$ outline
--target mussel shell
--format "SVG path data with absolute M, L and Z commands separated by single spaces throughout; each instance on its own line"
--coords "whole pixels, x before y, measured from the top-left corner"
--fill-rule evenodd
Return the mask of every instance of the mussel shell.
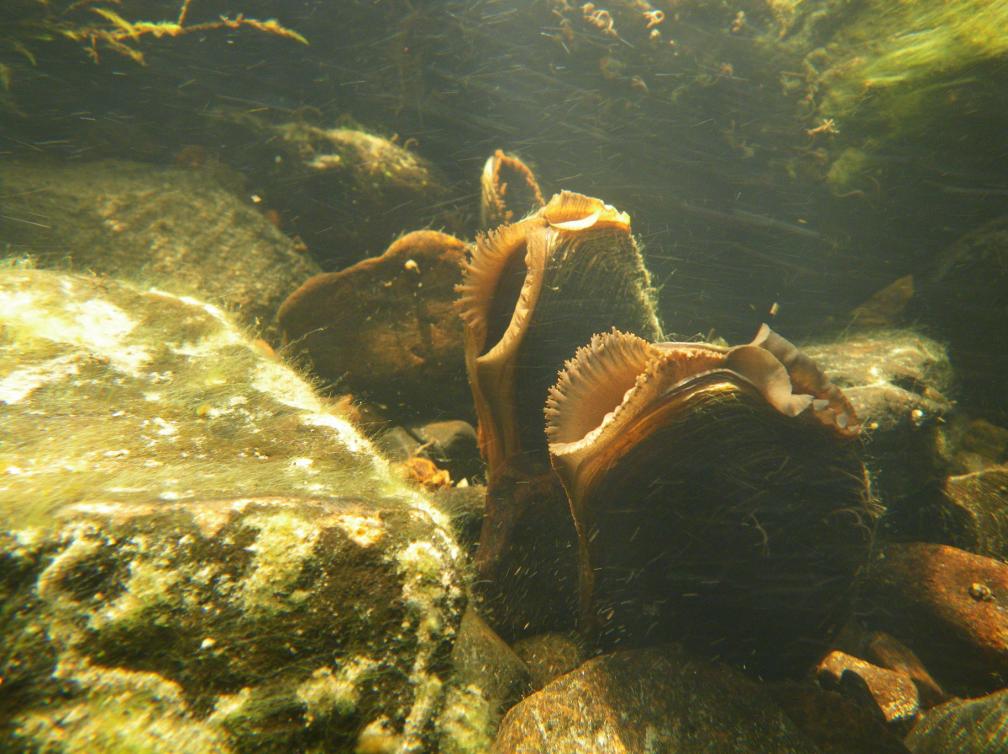
M 796 420 L 772 408 L 755 388 L 727 372 L 714 371 L 678 385 L 656 408 L 640 416 L 583 470 L 582 494 L 573 504 L 582 546 L 581 587 L 583 619 L 603 647 L 647 645 L 673 639 L 771 675 L 799 672 L 816 658 L 849 606 L 854 575 L 867 556 L 871 533 L 865 473 L 854 443 L 844 442 L 815 420 Z
M 466 366 L 481 427 L 482 446 L 491 479 L 506 459 L 519 454 L 548 461 L 542 410 L 548 392 L 565 360 L 593 334 L 614 326 L 649 339 L 660 336 L 654 292 L 638 246 L 630 232 L 629 217 L 598 200 L 564 191 L 533 215 L 481 237 L 461 285 L 459 307 L 466 325 Z
M 632 236 L 615 229 L 601 229 L 572 234 L 549 232 L 552 249 L 535 313 L 515 358 L 515 377 L 516 409 L 519 427 L 518 441 L 523 451 L 546 457 L 546 440 L 542 409 L 558 371 L 579 346 L 601 328 L 615 327 L 649 337 L 658 336 L 658 327 L 649 296 L 649 280 Z

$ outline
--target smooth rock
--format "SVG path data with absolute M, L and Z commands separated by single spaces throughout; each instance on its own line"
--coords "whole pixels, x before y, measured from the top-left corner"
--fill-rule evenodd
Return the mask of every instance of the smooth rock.
M 316 373 L 327 380 L 335 382 L 361 397 L 383 405 L 394 419 L 422 417 L 428 419 L 457 416 L 472 412 L 464 365 L 462 323 L 454 306 L 456 284 L 461 281 L 461 264 L 468 246 L 450 235 L 428 230 L 409 233 L 396 240 L 381 256 L 366 259 L 346 269 L 314 276 L 289 296 L 277 314 L 289 350 L 307 355 Z
M 888 545 L 880 551 L 868 569 L 861 590 L 861 610 L 870 623 L 890 633 L 912 648 L 944 687 L 958 693 L 977 693 L 1002 687 L 1008 674 L 1008 564 L 949 546 L 918 543 Z
M 452 661 L 456 678 L 464 685 L 479 685 L 488 698 L 500 702 L 500 712 L 516 702 L 528 688 L 530 680 L 529 669 L 521 658 L 490 628 L 471 606 L 464 613 L 457 638 L 452 651 Z
M 377 434 L 374 441 L 377 446 L 388 460 L 401 463 L 414 456 L 421 443 L 408 429 L 400 426 L 393 426 Z
M 971 411 L 1000 423 L 1008 422 L 1008 401 L 1004 389 L 1004 375 L 1008 367 L 1008 355 L 1003 347 L 998 347 L 996 333 L 1002 333 L 1008 314 L 1008 216 L 1003 215 L 962 236 L 944 252 L 936 254 L 919 296 L 914 301 L 913 314 L 939 337 L 946 340 L 961 388 L 959 398 Z
M 419 452 L 450 472 L 453 480 L 467 479 L 471 482 L 484 476 L 484 464 L 480 455 L 476 430 L 471 423 L 460 420 L 447 420 L 428 423 L 414 427 L 413 431 L 422 443 Z
M 470 731 L 472 742 L 480 741 L 481 746 L 464 749 L 473 752 L 486 750 L 492 742 L 502 715 L 529 690 L 530 680 L 529 669 L 510 647 L 488 626 L 470 605 L 464 614 L 452 652 L 453 677 L 454 687 L 463 691 L 456 698 L 468 700 L 469 705 L 483 709 L 482 715 L 465 715 L 462 720 Z M 475 726 L 476 721 L 483 723 L 480 730 Z
M 403 229 L 452 226 L 453 231 L 458 229 L 444 174 L 419 153 L 379 134 L 356 127 L 316 125 L 305 120 L 281 122 L 244 109 L 239 111 L 218 109 L 210 113 L 206 123 L 210 139 L 209 149 L 219 152 L 223 161 L 243 171 L 265 205 L 277 211 L 285 229 L 304 240 L 311 255 L 327 270 L 339 269 L 380 253 Z
M 449 519 L 421 493 L 397 480 L 369 442 L 292 371 L 259 351 L 220 310 L 199 301 L 103 279 L 35 270 L 0 270 L 0 518 L 1 676 L 5 710 L 0 749 L 56 752 L 127 751 L 231 752 L 346 751 L 382 740 L 394 751 L 421 752 L 466 731 L 464 724 L 442 729 L 437 713 L 451 694 L 449 655 L 465 603 L 461 550 L 452 536 Z M 454 704 L 455 723 L 475 709 Z
M 820 662 L 817 671 L 818 680 L 827 688 L 838 690 L 855 701 L 874 710 L 892 728 L 906 732 L 916 717 L 920 707 L 917 689 L 909 674 L 876 666 L 868 662 L 839 651 L 832 651 Z
M 798 730 L 760 685 L 729 667 L 692 658 L 681 648 L 669 646 L 655 649 L 616 652 L 590 660 L 519 703 L 505 716 L 493 750 L 499 754 L 635 754 L 639 752 L 758 752 L 762 754 L 817 752 L 817 748 Z
M 924 715 L 906 738 L 906 746 L 915 754 L 1000 754 L 1008 750 L 1008 688 L 981 698 L 971 699 L 956 699 L 934 708 Z
M 96 162 L 51 163 L 43 162 L 5 162 L 0 168 L 0 179 L 5 187 L 0 229 L 8 254 L 31 256 L 37 266 L 65 268 L 110 275 L 222 305 L 248 326 L 269 332 L 277 308 L 291 290 L 320 269 L 310 258 L 296 250 L 295 243 L 268 221 L 250 199 L 221 184 L 213 170 L 187 170 L 111 160 Z

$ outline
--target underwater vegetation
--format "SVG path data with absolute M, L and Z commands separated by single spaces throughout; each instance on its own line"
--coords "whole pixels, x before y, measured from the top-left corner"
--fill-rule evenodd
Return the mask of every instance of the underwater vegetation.
M 178 37 L 201 32 L 247 28 L 307 44 L 307 39 L 299 33 L 280 24 L 274 19 L 261 20 L 246 17 L 240 13 L 192 23 L 188 15 L 194 0 L 180 0 L 177 15 L 169 19 L 157 20 L 129 19 L 119 0 L 6 0 L 0 10 L 0 84 L 5 91 L 12 87 L 12 66 L 2 59 L 15 55 L 34 65 L 38 64 L 34 47 L 60 39 L 66 39 L 79 44 L 86 55 L 97 64 L 103 51 L 109 51 L 143 65 L 146 61 L 142 47 L 146 40 Z

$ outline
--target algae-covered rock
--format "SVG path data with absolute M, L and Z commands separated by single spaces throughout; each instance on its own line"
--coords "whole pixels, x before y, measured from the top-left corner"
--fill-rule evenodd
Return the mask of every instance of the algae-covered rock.
M 883 529 L 900 537 L 934 538 L 939 536 L 944 524 L 934 509 L 939 503 L 938 486 L 945 470 L 941 433 L 944 419 L 954 406 L 948 397 L 952 382 L 952 370 L 946 351 L 940 343 L 910 330 L 876 330 L 856 334 L 832 344 L 806 346 L 803 350 L 819 364 L 850 400 L 863 424 L 869 468 L 872 473 L 873 492 L 881 498 L 887 509 L 882 522 Z
M 907 737 L 906 744 L 914 754 L 944 754 L 951 751 L 960 754 L 994 754 L 1005 751 L 1008 746 L 1008 688 L 983 697 L 970 699 L 955 699 L 931 710 L 921 719 Z
M 302 122 L 272 122 L 258 113 L 222 111 L 213 112 L 208 122 L 211 149 L 220 149 L 223 160 L 243 171 L 266 205 L 277 210 L 286 228 L 302 237 L 312 254 L 326 270 L 335 270 L 379 253 L 403 230 L 432 226 L 458 231 L 446 179 L 438 168 L 405 143 L 349 125 L 328 127 Z
M 155 752 L 426 751 L 463 729 L 469 707 L 455 708 L 455 729 L 441 732 L 436 721 L 448 691 L 449 656 L 464 602 L 458 549 L 445 517 L 424 496 L 391 477 L 387 465 L 352 425 L 321 402 L 295 373 L 259 352 L 215 307 L 190 299 L 107 280 L 36 270 L 7 269 L 0 272 L 0 546 L 2 750 Z
M 19 162 L 0 165 L 0 180 L 5 188 L 0 222 L 1 254 L 31 256 L 39 266 L 71 268 L 129 279 L 221 304 L 234 313 L 244 324 L 268 326 L 285 295 L 320 269 L 257 210 L 250 197 L 243 200 L 220 182 L 211 170 L 187 170 L 111 160 L 75 163 Z
M 1008 466 L 1000 465 L 973 473 L 949 476 L 944 482 L 943 497 L 947 505 L 946 514 L 957 545 L 971 552 L 990 557 L 1008 561 Z
M 441 751 L 445 754 L 469 752 L 482 752 L 489 749 L 501 718 L 506 710 L 521 698 L 529 688 L 529 668 L 485 622 L 471 606 L 463 617 L 452 653 L 454 687 L 450 692 L 441 716 L 441 727 L 444 733 Z

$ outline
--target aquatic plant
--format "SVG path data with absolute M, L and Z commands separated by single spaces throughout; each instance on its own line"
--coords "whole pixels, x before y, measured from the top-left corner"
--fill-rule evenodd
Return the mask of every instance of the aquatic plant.
M 793 41 L 804 46 L 815 46 L 806 58 L 810 92 L 817 93 L 818 114 L 827 117 L 844 116 L 855 113 L 863 119 L 866 104 L 873 105 L 868 110 L 905 127 L 915 114 L 928 108 L 931 94 L 943 101 L 959 87 L 976 80 L 976 66 L 988 61 L 998 61 L 1008 52 L 1008 4 L 983 0 L 947 0 L 911 3 L 867 2 L 852 13 L 845 5 L 835 17 L 836 29 L 826 44 L 798 34 Z M 807 21 L 810 30 L 818 28 L 810 15 Z
M 0 56 L 14 54 L 36 66 L 35 49 L 39 43 L 47 43 L 60 39 L 67 39 L 79 43 L 87 56 L 97 63 L 102 50 L 106 49 L 128 58 L 141 65 L 146 63 L 140 44 L 147 38 L 177 37 L 197 32 L 227 29 L 251 28 L 262 32 L 308 44 L 307 40 L 299 33 L 282 25 L 275 19 L 260 20 L 239 14 L 196 23 L 187 23 L 192 0 L 180 0 L 179 12 L 173 20 L 130 20 L 113 6 L 121 6 L 121 0 L 13 0 L 3 3 L 0 16 Z M 7 91 L 11 88 L 12 70 L 10 63 L 0 62 L 0 86 Z

